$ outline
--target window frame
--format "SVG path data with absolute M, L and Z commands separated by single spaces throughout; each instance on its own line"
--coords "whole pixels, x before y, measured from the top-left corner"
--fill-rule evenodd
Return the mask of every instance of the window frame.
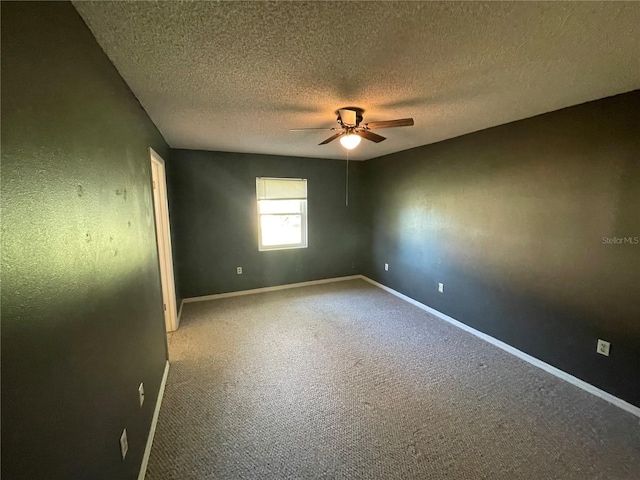
M 308 214 L 307 210 L 308 204 L 308 195 L 303 198 L 266 198 L 260 199 L 258 193 L 258 187 L 260 180 L 301 181 L 305 181 L 305 191 L 307 186 L 307 179 L 297 178 L 275 177 L 256 177 L 256 209 L 257 217 L 258 249 L 260 252 L 265 251 L 288 250 L 295 249 L 308 248 Z M 262 216 L 281 216 L 283 215 L 299 215 L 301 218 L 301 243 L 292 244 L 263 245 L 262 240 L 263 242 Z M 264 213 L 260 213 L 260 201 L 272 201 L 274 200 L 296 201 L 300 202 L 300 211 L 292 212 Z

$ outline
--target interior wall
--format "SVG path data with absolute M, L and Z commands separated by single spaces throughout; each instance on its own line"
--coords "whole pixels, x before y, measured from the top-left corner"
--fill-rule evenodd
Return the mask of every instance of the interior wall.
M 346 161 L 249 154 L 179 150 L 173 150 L 167 169 L 174 252 L 181 297 L 185 298 L 349 275 L 358 274 L 363 263 L 364 237 L 360 228 L 362 209 L 361 162 L 349 162 L 349 206 L 345 203 L 346 179 Z M 256 176 L 304 178 L 308 179 L 308 248 L 258 252 L 256 190 Z M 235 273 L 238 266 L 244 267 L 242 276 Z
M 640 186 L 640 91 L 634 91 L 434 144 L 393 154 L 366 162 L 366 176 L 369 188 L 371 259 L 365 274 L 384 284 L 635 405 L 640 406 L 638 367 L 640 363 Z M 609 358 L 595 353 L 598 338 L 612 342 Z M 438 283 L 444 283 L 444 293 L 438 293 Z
M 167 356 L 153 216 L 149 156 L 149 146 L 168 159 L 169 148 L 70 3 L 57 2 L 1 2 L 2 127 L 2 477 L 9 479 L 137 479 Z M 123 427 L 128 431 L 129 451 L 124 462 L 121 458 L 119 440 Z M 144 381 L 146 400 L 140 408 L 137 388 Z

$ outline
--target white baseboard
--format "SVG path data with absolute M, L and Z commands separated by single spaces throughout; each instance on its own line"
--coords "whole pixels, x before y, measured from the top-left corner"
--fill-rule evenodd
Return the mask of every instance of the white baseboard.
M 152 447 L 162 401 L 166 385 L 169 369 L 169 361 L 167 361 L 165 367 L 156 402 L 155 408 L 149 433 L 138 477 L 138 480 L 144 480 Z
M 625 401 L 563 371 L 509 345 L 497 339 L 475 329 L 451 317 L 371 279 L 361 274 L 360 278 L 382 289 L 455 326 L 470 333 L 527 362 L 584 390 L 607 401 L 612 404 L 640 418 L 640 408 Z
M 217 294 L 196 297 L 186 298 L 182 300 L 182 303 L 189 303 L 219 299 L 246 295 L 255 294 L 302 287 L 329 283 L 364 278 L 360 275 L 353 275 L 351 276 L 339 277 L 296 283 L 246 290 Z

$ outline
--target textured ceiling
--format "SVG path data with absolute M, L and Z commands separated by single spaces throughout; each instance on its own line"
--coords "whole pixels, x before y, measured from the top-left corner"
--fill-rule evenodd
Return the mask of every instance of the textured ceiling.
M 349 158 L 366 159 L 430 143 L 572 105 L 640 88 L 640 3 L 606 2 L 276 2 L 77 2 L 73 3 L 103 48 L 172 147 L 179 148 L 337 158 L 345 158 L 345 151 L 338 142 L 317 146 L 331 132 L 287 132 L 291 127 L 336 127 L 334 110 L 344 106 L 364 107 L 364 122 L 412 116 L 416 126 L 377 131 L 389 138 L 378 145 L 364 140 Z

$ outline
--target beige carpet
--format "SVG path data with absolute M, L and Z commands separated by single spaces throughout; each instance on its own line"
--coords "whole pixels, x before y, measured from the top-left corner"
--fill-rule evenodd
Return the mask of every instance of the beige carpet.
M 533 479 L 640 479 L 640 419 L 544 372 L 363 281 L 356 280 L 185 305 L 180 330 L 170 336 L 170 371 L 146 479 Z

